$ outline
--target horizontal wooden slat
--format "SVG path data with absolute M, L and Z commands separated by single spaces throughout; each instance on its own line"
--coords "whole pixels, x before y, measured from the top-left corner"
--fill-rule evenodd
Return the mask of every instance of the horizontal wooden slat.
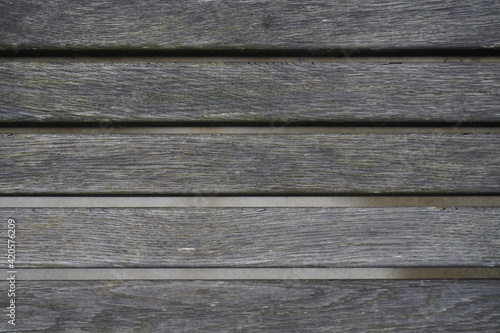
M 0 62 L 0 122 L 100 122 L 102 130 L 114 126 L 113 122 L 230 122 L 267 123 L 274 127 L 274 122 L 334 122 L 373 121 L 396 122 L 479 122 L 500 121 L 500 63 L 324 63 L 299 62 L 291 63 L 205 63 L 134 62 L 132 58 L 129 62 Z
M 153 282 L 139 281 L 30 282 L 19 281 L 17 287 L 20 292 L 17 301 L 16 326 L 7 325 L 7 316 L 0 325 L 10 331 L 37 330 L 58 331 L 161 332 L 264 332 L 324 332 L 328 331 L 351 332 L 416 332 L 440 330 L 452 332 L 497 332 L 500 325 L 500 316 L 498 312 L 500 293 L 500 284 L 494 280 L 471 281 L 467 280 L 429 281 L 247 281 L 243 282 L 199 281 L 157 281 Z
M 133 2 L 95 0 L 83 2 L 55 0 L 48 3 L 29 0 L 19 0 L 0 4 L 0 49 L 38 49 L 42 48 L 101 49 L 117 48 L 162 49 L 280 49 L 385 48 L 465 48 L 498 47 L 500 6 L 497 1 L 486 0 L 473 2 L 462 0 L 447 2 L 428 0 L 416 1 L 340 1 L 272 1 L 268 0 L 232 1 L 160 1 L 156 0 Z
M 499 208 L 284 208 L 251 209 L 224 208 L 177 209 L 1 209 L 0 214 L 17 222 L 17 238 L 18 245 L 16 267 L 238 267 L 376 267 L 437 266 L 489 266 L 500 265 L 500 229 Z
M 500 188 L 500 136 L 492 134 L 456 135 L 421 134 L 395 135 L 138 135 L 5 135 L 0 135 L 0 152 L 2 156 L 0 174 L 0 186 L 2 194 L 99 194 L 273 194 L 302 193 L 306 194 L 365 193 L 498 193 Z

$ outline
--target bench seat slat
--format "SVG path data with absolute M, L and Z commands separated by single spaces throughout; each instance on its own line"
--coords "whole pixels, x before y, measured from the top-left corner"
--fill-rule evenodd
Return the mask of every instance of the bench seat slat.
M 137 2 L 127 1 L 92 0 L 86 2 L 55 0 L 48 3 L 29 0 L 2 2 L 0 9 L 0 49 L 26 49 L 165 49 L 169 50 L 182 49 L 214 50 L 231 48 L 235 50 L 256 49 L 346 49 L 347 54 L 358 48 L 374 49 L 389 48 L 483 48 L 498 47 L 500 6 L 497 1 L 490 0 L 476 1 L 456 0 L 452 2 L 442 2 L 430 0 L 414 1 L 409 0 L 399 1 L 358 0 L 354 1 L 282 1 L 258 0 L 225 2 L 221 0 L 207 1 L 186 0 L 181 2 L 153 0 Z
M 83 267 L 368 267 L 492 266 L 500 265 L 500 231 L 499 208 L 430 208 L 403 207 L 401 208 L 232 208 L 150 209 L 0 209 L 0 215 L 14 218 L 20 228 L 16 241 L 20 244 L 16 266 L 20 268 Z
M 355 135 L 322 134 L 304 135 L 148 135 L 21 134 L 2 134 L 0 138 L 0 151 L 2 167 L 0 171 L 0 194 L 137 194 L 160 194 L 164 195 L 189 194 L 237 194 L 252 195 L 267 194 L 280 195 L 321 194 L 402 193 L 431 194 L 498 193 L 500 189 L 500 136 L 496 134 L 389 134 Z
M 497 303 L 500 296 L 500 284 L 494 280 L 399 281 L 157 281 L 66 281 L 48 282 L 34 281 L 18 282 L 18 287 L 21 292 L 18 303 L 19 318 L 18 325 L 27 330 L 68 331 L 131 331 L 234 332 L 236 328 L 245 331 L 287 332 L 326 331 L 357 332 L 361 331 L 382 332 L 393 330 L 399 332 L 431 331 L 437 329 L 453 332 L 497 332 L 500 322 Z
M 91 62 L 0 62 L 0 122 L 11 123 L 31 122 L 36 124 L 63 122 L 70 123 L 100 123 L 108 126 L 122 122 L 158 124 L 181 122 L 210 124 L 219 122 L 230 123 L 317 122 L 330 123 L 363 122 L 444 122 L 451 123 L 500 121 L 500 63 L 313 63 L 309 62 L 271 63 L 202 63 L 136 62 L 132 58 L 124 62 L 101 61 Z

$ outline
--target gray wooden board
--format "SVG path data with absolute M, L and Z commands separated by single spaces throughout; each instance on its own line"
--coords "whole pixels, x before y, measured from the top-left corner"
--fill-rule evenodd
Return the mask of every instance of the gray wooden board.
M 268 122 L 272 127 L 274 121 L 291 122 L 408 121 L 471 122 L 500 121 L 500 63 L 494 63 L 312 63 L 308 62 L 282 63 L 195 63 L 135 62 L 131 58 L 129 62 L 0 62 L 0 122 L 100 122 L 103 127 L 113 126 L 113 122 L 179 122 Z
M 1 209 L 0 215 L 15 220 L 17 224 L 17 247 L 16 268 L 79 267 L 324 267 L 491 266 L 500 265 L 500 219 L 499 208 L 463 208 L 275 208 L 259 209 L 253 208 L 145 209 Z
M 0 138 L 0 186 L 2 194 L 163 194 L 252 194 L 295 194 L 422 193 L 498 193 L 500 189 L 500 136 L 496 134 L 477 134 L 469 135 L 447 134 L 343 135 L 318 134 L 314 135 L 144 135 L 2 134 Z
M 488 332 L 497 333 L 500 327 L 500 284 L 495 280 L 449 280 L 433 281 L 423 280 L 409 281 L 392 281 L 188 281 L 84 281 L 50 282 L 18 281 L 17 312 L 16 326 L 9 327 L 6 315 L 0 324 L 4 331 L 71 332 L 314 332 L 422 332 L 435 331 L 458 332 Z
M 430 48 L 499 47 L 500 28 L 500 6 L 498 1 L 475 1 L 459 0 L 448 2 L 430 0 L 414 1 L 361 1 L 278 1 L 264 0 L 236 1 L 164 1 L 154 0 L 137 2 L 113 0 L 74 1 L 60 0 L 49 1 L 18 0 L 14 1 L 2 1 L 0 5 L 0 49 L 64 49 L 105 49 L 116 48 L 171 49 L 348 49 L 347 56 L 356 48 L 378 49 L 383 48 Z

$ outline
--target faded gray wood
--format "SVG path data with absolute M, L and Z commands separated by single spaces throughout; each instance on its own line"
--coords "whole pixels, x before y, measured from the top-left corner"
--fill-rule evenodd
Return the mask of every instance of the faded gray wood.
M 74 267 L 328 267 L 493 266 L 500 264 L 500 216 L 498 208 L 303 208 L 231 209 L 225 208 L 169 209 L 1 209 L 0 215 L 16 220 L 18 245 L 16 267 L 23 268 Z
M 0 187 L 3 194 L 152 194 L 283 194 L 406 193 L 498 193 L 500 189 L 500 136 L 496 134 L 478 134 L 468 135 L 446 134 L 344 135 L 173 135 L 95 135 L 57 134 L 51 135 L 5 134 L 0 136 Z
M 173 281 L 151 282 L 143 281 L 27 282 L 19 281 L 18 316 L 16 327 L 7 327 L 7 321 L 3 320 L 0 325 L 12 331 L 35 330 L 39 332 L 79 331 L 106 332 L 332 332 L 422 332 L 435 331 L 458 332 L 498 332 L 500 325 L 500 284 L 494 280 L 458 280 L 432 281 L 419 280 L 413 281 L 261 281 L 230 282 L 212 281 Z
M 0 48 L 13 50 L 46 48 L 55 49 L 108 49 L 112 48 L 167 49 L 345 49 L 344 54 L 349 55 L 358 48 L 378 49 L 383 48 L 490 48 L 499 46 L 500 26 L 499 20 L 500 6 L 497 1 L 473 1 L 459 0 L 448 2 L 428 0 L 416 1 L 340 1 L 241 1 L 165 1 L 151 0 L 142 2 L 98 0 L 84 2 L 57 0 L 48 2 L 25 0 L 2 2 L 0 9 Z
M 154 63 L 134 62 L 132 58 L 127 62 L 67 62 L 57 63 L 35 62 L 0 62 L 0 122 L 99 122 L 108 128 L 115 122 L 271 122 L 312 122 L 386 121 L 390 122 L 437 121 L 443 122 L 482 121 L 500 121 L 500 64 L 446 63 L 309 63 Z

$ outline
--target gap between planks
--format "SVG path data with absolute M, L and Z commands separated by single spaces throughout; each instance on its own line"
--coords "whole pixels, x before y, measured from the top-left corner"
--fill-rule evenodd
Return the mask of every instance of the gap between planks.
M 500 279 L 500 268 L 496 267 L 491 268 L 479 267 L 467 267 L 465 268 L 101 268 L 25 269 L 15 271 L 17 280 L 34 280 L 41 281 L 64 280 L 381 280 L 404 279 Z
M 149 56 L 99 57 L 87 57 L 83 56 L 79 57 L 32 57 L 26 56 L 14 57 L 16 56 L 4 57 L 0 56 L 0 63 L 5 62 L 40 62 L 49 63 L 54 62 L 58 63 L 63 62 L 71 63 L 90 62 L 117 63 L 115 62 L 136 63 L 161 62 L 166 63 L 175 62 L 190 63 L 326 63 L 420 63 L 500 63 L 500 57 L 466 57 L 448 56 L 434 57 L 430 56 L 408 57 L 386 57 L 382 56 L 364 57 L 274 57 L 202 57 Z
M 358 196 L 211 196 L 200 195 L 196 196 L 173 197 L 163 196 L 23 196 L 0 196 L 0 208 L 143 208 L 174 207 L 237 208 L 288 208 L 299 207 L 303 208 L 314 207 L 365 207 L 369 208 L 390 207 L 500 207 L 500 196 Z
M 178 127 L 158 126 L 150 127 L 146 126 L 140 127 L 120 126 L 111 122 L 107 122 L 98 127 L 0 127 L 0 134 L 166 134 L 171 135 L 180 134 L 193 134 L 256 135 L 279 134 L 343 134 L 347 135 L 358 134 L 483 134 L 500 133 L 500 127 L 494 127 L 490 126 L 482 127 L 472 127 L 457 125 L 453 127 L 384 127 L 357 126 L 353 127 L 349 126 L 300 126 L 272 125 L 267 127 L 247 126 L 236 126 L 226 127 L 222 126 L 206 127 Z

